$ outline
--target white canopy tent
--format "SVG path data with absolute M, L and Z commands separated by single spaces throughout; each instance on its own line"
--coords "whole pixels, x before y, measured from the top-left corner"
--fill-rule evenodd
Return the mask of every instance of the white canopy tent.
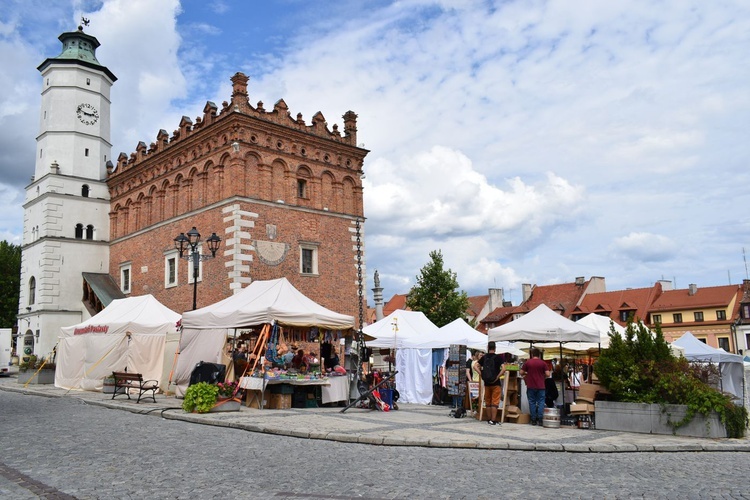
M 399 309 L 379 321 L 363 328 L 363 333 L 372 339 L 367 341 L 367 347 L 375 347 L 396 349 L 396 386 L 399 392 L 399 401 L 407 403 L 430 404 L 433 396 L 432 373 L 432 347 L 418 347 L 428 342 L 439 334 L 439 329 L 422 312 L 402 310 Z
M 523 341 L 536 343 L 541 342 L 553 342 L 557 343 L 574 342 L 583 342 L 598 343 L 600 339 L 599 332 L 592 328 L 572 321 L 553 311 L 544 304 L 540 305 L 530 312 L 519 318 L 506 324 L 490 329 L 488 333 L 488 340 L 497 342 L 502 341 Z
M 224 346 L 230 331 L 238 328 L 277 323 L 281 325 L 300 327 L 317 327 L 332 330 L 348 330 L 355 327 L 354 317 L 334 312 L 318 304 L 301 293 L 284 277 L 275 280 L 255 281 L 234 295 L 207 307 L 184 313 L 182 323 L 183 328 L 179 346 L 179 355 L 174 375 L 175 392 L 177 396 L 182 396 L 187 387 L 192 371 L 198 362 L 222 363 Z
M 684 348 L 684 355 L 688 360 L 718 364 L 721 378 L 721 390 L 732 394 L 744 402 L 744 368 L 743 357 L 739 355 L 728 353 L 722 349 L 718 349 L 711 347 L 697 339 L 691 332 L 685 332 L 674 344 Z
M 151 295 L 146 295 L 114 300 L 98 314 L 79 324 L 61 328 L 61 335 L 58 342 L 56 363 L 55 386 L 60 388 L 98 391 L 102 390 L 103 378 L 115 371 L 126 371 L 143 374 L 144 379 L 159 380 L 162 388 L 166 377 L 164 372 L 165 342 L 168 334 L 175 334 L 180 315 L 162 304 Z

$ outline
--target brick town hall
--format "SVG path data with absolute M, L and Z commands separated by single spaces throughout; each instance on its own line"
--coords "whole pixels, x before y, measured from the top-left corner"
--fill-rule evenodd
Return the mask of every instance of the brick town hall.
M 115 298 L 149 294 L 177 313 L 193 309 L 193 264 L 179 258 L 174 239 L 194 227 L 201 233 L 200 253 L 210 255 L 208 241 L 213 232 L 222 240 L 214 258 L 199 262 L 198 307 L 207 306 L 232 294 L 253 281 L 286 277 L 297 289 L 325 307 L 356 317 L 359 309 L 358 273 L 364 274 L 364 222 L 362 188 L 363 161 L 368 151 L 357 146 L 356 114 L 350 110 L 343 115 L 343 133 L 334 124 L 331 130 L 319 111 L 308 126 L 299 113 L 294 119 L 283 99 L 267 111 L 262 103 L 249 104 L 246 75 L 234 74 L 231 99 L 220 107 L 209 101 L 195 121 L 184 116 L 172 135 L 161 129 L 150 146 L 141 141 L 132 153 L 112 158 L 110 136 L 110 91 L 117 78 L 95 58 L 99 40 L 79 29 L 61 34 L 62 51 L 57 57 L 46 59 L 38 68 L 42 76 L 40 130 L 37 139 L 34 174 L 25 194 L 17 353 L 47 356 L 54 349 L 61 328 L 89 319 Z

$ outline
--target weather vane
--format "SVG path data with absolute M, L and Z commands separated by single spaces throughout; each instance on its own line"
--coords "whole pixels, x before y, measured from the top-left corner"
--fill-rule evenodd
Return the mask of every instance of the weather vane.
M 82 25 L 88 27 L 90 22 L 90 20 L 82 16 L 81 19 Z

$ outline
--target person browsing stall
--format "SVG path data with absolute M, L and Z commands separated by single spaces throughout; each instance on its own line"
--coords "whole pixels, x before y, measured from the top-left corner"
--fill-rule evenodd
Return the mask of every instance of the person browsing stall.
M 531 417 L 531 425 L 542 425 L 544 406 L 545 408 L 545 380 L 551 375 L 546 363 L 541 358 L 541 351 L 537 348 L 531 348 L 529 352 L 531 358 L 524 363 L 520 370 L 520 375 L 525 381 L 527 389 L 527 397 L 529 405 Z

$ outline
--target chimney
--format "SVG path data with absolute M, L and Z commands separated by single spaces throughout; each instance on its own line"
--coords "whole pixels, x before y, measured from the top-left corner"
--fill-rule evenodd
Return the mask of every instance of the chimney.
M 522 284 L 522 302 L 526 302 L 531 296 L 532 294 L 533 286 L 530 284 Z
M 696 294 L 697 290 L 697 285 L 695 284 L 689 284 L 688 288 L 688 292 L 690 296 L 694 296 Z
M 661 284 L 663 292 L 664 291 L 668 291 L 673 290 L 673 286 L 672 281 L 668 280 L 658 280 L 657 282 Z
M 585 277 L 576 277 L 575 280 L 575 284 L 580 287 L 584 285 L 585 281 Z
M 489 301 L 488 308 L 489 312 L 490 312 L 499 307 L 503 304 L 504 298 L 503 288 L 497 289 L 499 288 L 491 288 L 488 290 L 489 296 Z
M 510 301 L 504 301 L 502 304 L 503 307 L 512 307 L 512 302 Z

